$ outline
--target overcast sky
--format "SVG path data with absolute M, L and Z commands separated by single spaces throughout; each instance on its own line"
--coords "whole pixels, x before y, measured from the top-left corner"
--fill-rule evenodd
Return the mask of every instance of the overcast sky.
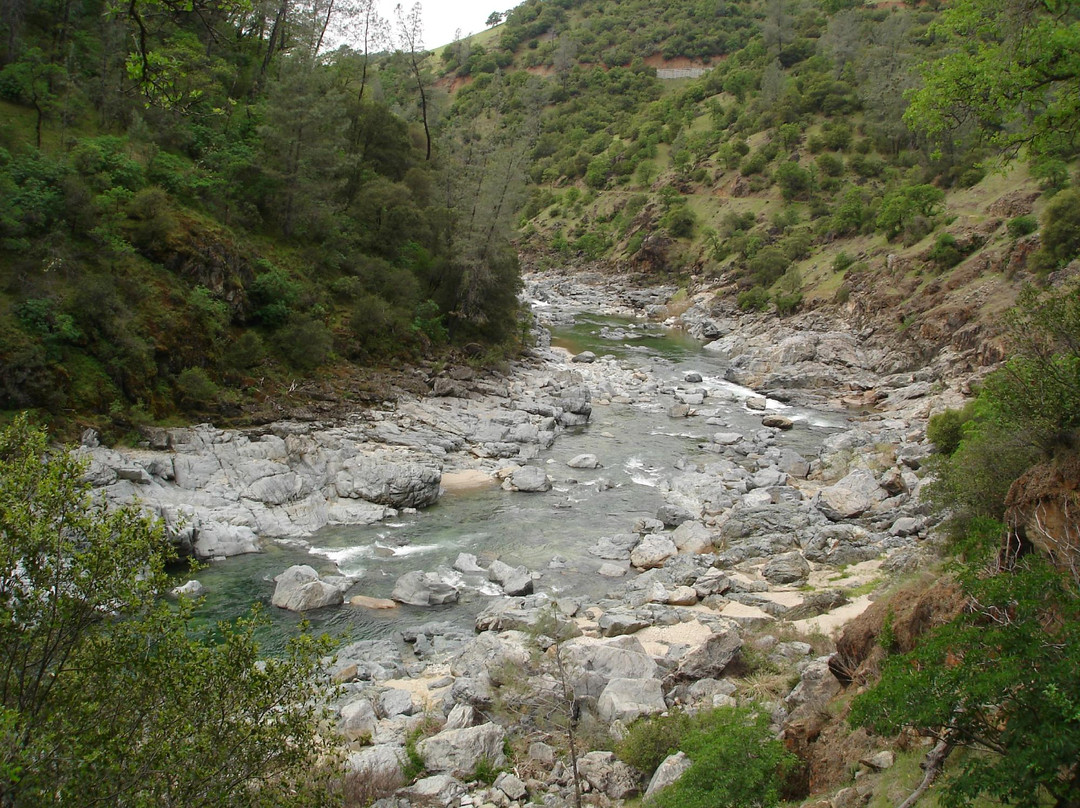
M 424 46 L 429 50 L 434 50 L 454 41 L 456 31 L 460 29 L 463 36 L 486 30 L 485 22 L 493 11 L 505 11 L 517 5 L 516 0 L 421 0 L 424 20 L 423 31 Z M 396 20 L 394 11 L 398 0 L 381 0 L 381 15 L 392 21 Z M 411 8 L 414 0 L 402 0 L 401 4 L 407 13 Z

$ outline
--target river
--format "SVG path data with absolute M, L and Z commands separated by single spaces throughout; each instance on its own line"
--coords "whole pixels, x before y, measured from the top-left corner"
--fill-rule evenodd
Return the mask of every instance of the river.
M 707 436 L 718 431 L 752 432 L 761 429 L 761 413 L 747 408 L 744 401 L 755 393 L 722 380 L 726 364 L 686 335 L 640 321 L 580 313 L 573 323 L 552 330 L 553 344 L 574 354 L 587 350 L 620 358 L 659 386 L 660 393 L 645 403 L 599 403 L 596 391 L 590 425 L 563 433 L 538 459 L 554 482 L 551 492 L 539 494 L 510 493 L 495 486 L 444 495 L 436 506 L 372 526 L 326 528 L 303 542 L 273 543 L 263 553 L 233 557 L 196 572 L 208 592 L 198 616 L 209 624 L 242 615 L 252 603 L 261 603 L 269 622 L 261 637 L 265 650 L 275 652 L 303 620 L 343 641 L 393 636 L 395 631 L 439 619 L 466 627 L 499 589 L 464 588 L 458 604 L 434 608 L 401 607 L 384 611 L 346 605 L 299 615 L 270 606 L 274 576 L 293 564 L 310 564 L 322 573 L 339 571 L 360 578 L 349 594 L 387 598 L 399 576 L 409 571 L 449 568 L 460 551 L 476 554 L 482 563 L 496 558 L 540 573 L 536 589 L 587 603 L 604 596 L 617 582 L 596 574 L 602 562 L 588 551 L 600 537 L 630 532 L 636 519 L 654 516 L 663 499 L 664 481 L 682 465 L 716 458 L 700 448 Z M 789 407 L 770 401 L 768 407 L 795 421 L 794 429 L 778 434 L 777 443 L 812 457 L 825 436 L 847 426 L 844 415 Z M 675 388 L 704 388 L 709 394 L 698 410 L 709 415 L 678 419 L 668 416 Z M 586 471 L 568 468 L 566 461 L 582 453 L 596 454 L 604 468 Z M 702 382 L 685 383 L 688 373 L 700 373 Z

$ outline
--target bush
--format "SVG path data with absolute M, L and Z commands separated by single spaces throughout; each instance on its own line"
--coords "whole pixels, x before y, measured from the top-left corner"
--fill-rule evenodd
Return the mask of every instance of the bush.
M 278 351 L 294 369 L 305 372 L 313 370 L 324 363 L 329 358 L 333 344 L 332 334 L 323 322 L 305 317 L 278 330 L 275 342 Z
M 324 805 L 328 795 L 315 793 L 317 762 L 330 754 L 318 733 L 326 690 L 317 673 L 329 643 L 300 634 L 274 659 L 260 659 L 255 633 L 260 621 L 253 617 L 209 632 L 195 621 L 191 603 L 166 603 L 165 563 L 174 557 L 162 529 L 133 506 L 110 510 L 92 503 L 84 467 L 73 455 L 50 446 L 46 435 L 21 418 L 0 433 L 0 513 L 4 514 L 0 572 L 5 598 L 0 617 L 0 644 L 5 664 L 0 671 L 0 790 L 11 805 L 253 805 L 271 801 L 279 805 Z
M 755 286 L 750 289 L 740 292 L 737 298 L 737 304 L 739 309 L 743 311 L 763 311 L 768 308 L 770 300 L 768 291 L 763 286 Z
M 176 381 L 177 395 L 182 406 L 188 409 L 200 409 L 212 403 L 218 395 L 218 387 L 208 376 L 203 368 L 194 367 L 184 369 L 178 376 Z
M 943 412 L 931 416 L 927 424 L 926 433 L 928 439 L 934 444 L 937 451 L 944 455 L 952 455 L 959 446 L 963 438 L 963 425 L 971 415 L 959 410 L 948 409 Z
M 655 716 L 639 719 L 630 726 L 624 739 L 616 745 L 615 752 L 619 759 L 642 772 L 646 777 L 650 777 L 666 757 L 678 751 L 680 742 L 692 729 L 694 722 L 692 718 L 683 712 L 676 710 L 665 716 Z
M 948 233 L 942 233 L 938 237 L 934 247 L 930 250 L 928 257 L 941 269 L 947 269 L 957 265 L 963 260 L 964 254 L 960 249 L 955 237 Z
M 728 707 L 702 714 L 696 719 L 697 726 L 680 740 L 679 747 L 691 759 L 691 766 L 677 782 L 657 794 L 653 804 L 659 808 L 770 808 L 779 804 L 786 775 L 794 770 L 797 760 L 770 731 L 768 710 Z
M 1072 188 L 1059 193 L 1047 204 L 1042 217 L 1042 247 L 1040 252 L 1056 265 L 1065 265 L 1080 253 L 1080 191 Z
M 1010 220 L 1007 224 L 1007 232 L 1011 238 L 1017 239 L 1035 232 L 1038 228 L 1038 223 L 1036 217 L 1032 215 L 1021 215 Z

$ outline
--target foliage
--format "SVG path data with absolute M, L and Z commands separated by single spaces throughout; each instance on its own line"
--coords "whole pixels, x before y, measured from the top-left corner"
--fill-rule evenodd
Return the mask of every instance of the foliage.
M 1041 241 L 1041 253 L 1055 266 L 1064 265 L 1080 254 L 1080 190 L 1070 189 L 1057 194 L 1047 205 L 1042 216 Z
M 1006 0 L 963 0 L 948 7 L 934 27 L 934 35 L 951 45 L 944 56 L 926 63 L 922 70 L 924 83 L 914 95 L 906 118 L 915 126 L 933 135 L 944 135 L 975 125 L 982 139 L 1013 154 L 1026 145 L 1035 154 L 1071 153 L 1076 147 L 1075 121 L 1080 117 L 1080 99 L 1065 89 L 1076 82 L 1080 69 L 1072 58 L 1080 38 L 1080 16 L 1072 3 L 1033 4 Z
M 658 793 L 652 803 L 659 808 L 749 808 L 753 806 L 767 807 L 779 805 L 784 776 L 793 769 L 796 759 L 770 731 L 768 714 L 764 709 L 723 707 L 704 714 L 697 719 L 699 725 L 684 736 L 678 747 L 691 759 L 691 766 L 676 783 Z
M 737 304 L 740 310 L 745 311 L 762 311 L 768 308 L 770 297 L 767 289 L 759 285 L 740 292 L 737 298 Z
M 932 442 L 939 453 L 946 455 L 952 455 L 959 446 L 963 438 L 963 426 L 971 418 L 973 407 L 965 407 L 964 410 L 947 409 L 930 417 L 927 423 L 926 434 L 928 439 Z
M 190 602 L 173 607 L 162 601 L 165 563 L 172 555 L 159 527 L 130 507 L 113 511 L 91 501 L 81 462 L 65 451 L 49 451 L 45 434 L 21 418 L 0 433 L 0 647 L 5 661 L 0 686 L 3 702 L 2 793 L 11 805 L 172 804 L 262 805 L 269 798 L 277 804 L 310 804 L 315 778 L 310 774 L 315 756 L 324 753 L 317 738 L 319 682 L 315 675 L 325 643 L 300 635 L 281 659 L 260 660 L 254 636 L 257 617 L 221 626 L 213 639 L 202 639 L 194 632 Z
M 629 727 L 624 738 L 617 743 L 615 751 L 619 759 L 642 772 L 647 777 L 651 777 L 665 758 L 679 750 L 681 741 L 694 729 L 701 725 L 701 718 L 675 709 L 666 715 L 644 717 L 637 720 Z
M 1023 559 L 1016 567 L 985 575 L 984 555 L 966 566 L 961 580 L 971 608 L 953 622 L 932 632 L 911 653 L 886 660 L 880 683 L 854 700 L 849 721 L 890 735 L 907 726 L 924 735 L 973 751 L 945 773 L 945 805 L 961 805 L 983 796 L 1014 805 L 1070 804 L 1080 797 L 1080 783 L 1076 776 L 1076 762 L 1080 754 L 1080 685 L 1074 673 L 1080 662 L 1080 604 L 1076 584 L 1033 555 Z M 997 541 L 982 551 L 997 552 Z
M 944 200 L 944 190 L 930 185 L 918 185 L 914 186 L 903 186 L 887 194 L 883 200 L 874 225 L 885 234 L 890 241 L 897 238 L 916 217 L 932 218 L 938 211 Z
M 1010 219 L 1007 225 L 1007 231 L 1010 237 L 1016 239 L 1034 232 L 1038 229 L 1038 220 L 1032 215 L 1022 215 Z

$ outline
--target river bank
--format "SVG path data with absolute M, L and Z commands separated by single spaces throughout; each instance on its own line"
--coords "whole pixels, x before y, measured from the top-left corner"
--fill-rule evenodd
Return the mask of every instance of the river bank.
M 665 290 L 642 294 L 569 279 L 528 278 L 539 317 L 554 323 L 581 309 L 662 316 L 708 342 L 704 350 L 727 360 L 722 374 L 702 374 L 632 357 L 639 334 L 633 326 L 607 328 L 602 337 L 623 354 L 567 353 L 540 343 L 531 359 L 503 375 L 449 367 L 433 378 L 430 398 L 404 397 L 337 425 L 279 424 L 246 433 L 227 433 L 204 426 L 152 435 L 137 453 L 84 446 L 96 484 L 110 498 L 135 497 L 162 515 L 180 541 L 205 558 L 243 552 L 269 540 L 302 541 L 322 525 L 390 518 L 429 503 L 440 485 L 504 485 L 526 494 L 554 484 L 604 486 L 599 457 L 574 457 L 558 469 L 541 458 L 560 434 L 580 430 L 597 408 L 628 408 L 651 414 L 665 429 L 692 434 L 695 448 L 654 483 L 663 503 L 652 513 L 623 518 L 621 528 L 586 548 L 604 594 L 584 599 L 551 587 L 547 572 L 465 554 L 448 569 L 419 568 L 393 591 L 398 603 L 438 605 L 463 590 L 485 592 L 484 605 L 469 629 L 437 619 L 403 632 L 404 644 L 386 639 L 359 641 L 340 650 L 332 672 L 345 691 L 334 706 L 354 779 L 398 785 L 408 739 L 419 728 L 432 737 L 416 746 L 431 776 L 398 795 L 409 803 L 509 805 L 533 797 L 552 805 L 569 804 L 572 783 L 559 732 L 504 711 L 508 697 L 528 713 L 551 686 L 551 672 L 536 660 L 537 630 L 555 604 L 571 638 L 564 645 L 578 709 L 606 733 L 617 735 L 635 718 L 680 706 L 693 709 L 755 699 L 769 701 L 778 731 L 840 688 L 826 666 L 830 632 L 866 608 L 873 583 L 920 568 L 932 554 L 933 525 L 919 499 L 922 464 L 932 450 L 925 440 L 925 418 L 938 407 L 959 403 L 964 382 L 915 371 L 833 322 L 794 323 L 719 316 L 703 300 L 673 317 Z M 300 610 L 342 602 L 357 582 L 346 575 L 309 575 L 293 573 L 280 604 Z M 641 779 L 603 751 L 592 751 L 582 775 L 599 801 L 623 799 L 642 787 Z M 516 750 L 513 779 L 466 787 L 480 759 L 505 766 L 504 741 Z M 830 427 L 816 439 L 802 407 L 829 415 Z M 746 677 L 767 668 L 776 681 L 765 691 Z

